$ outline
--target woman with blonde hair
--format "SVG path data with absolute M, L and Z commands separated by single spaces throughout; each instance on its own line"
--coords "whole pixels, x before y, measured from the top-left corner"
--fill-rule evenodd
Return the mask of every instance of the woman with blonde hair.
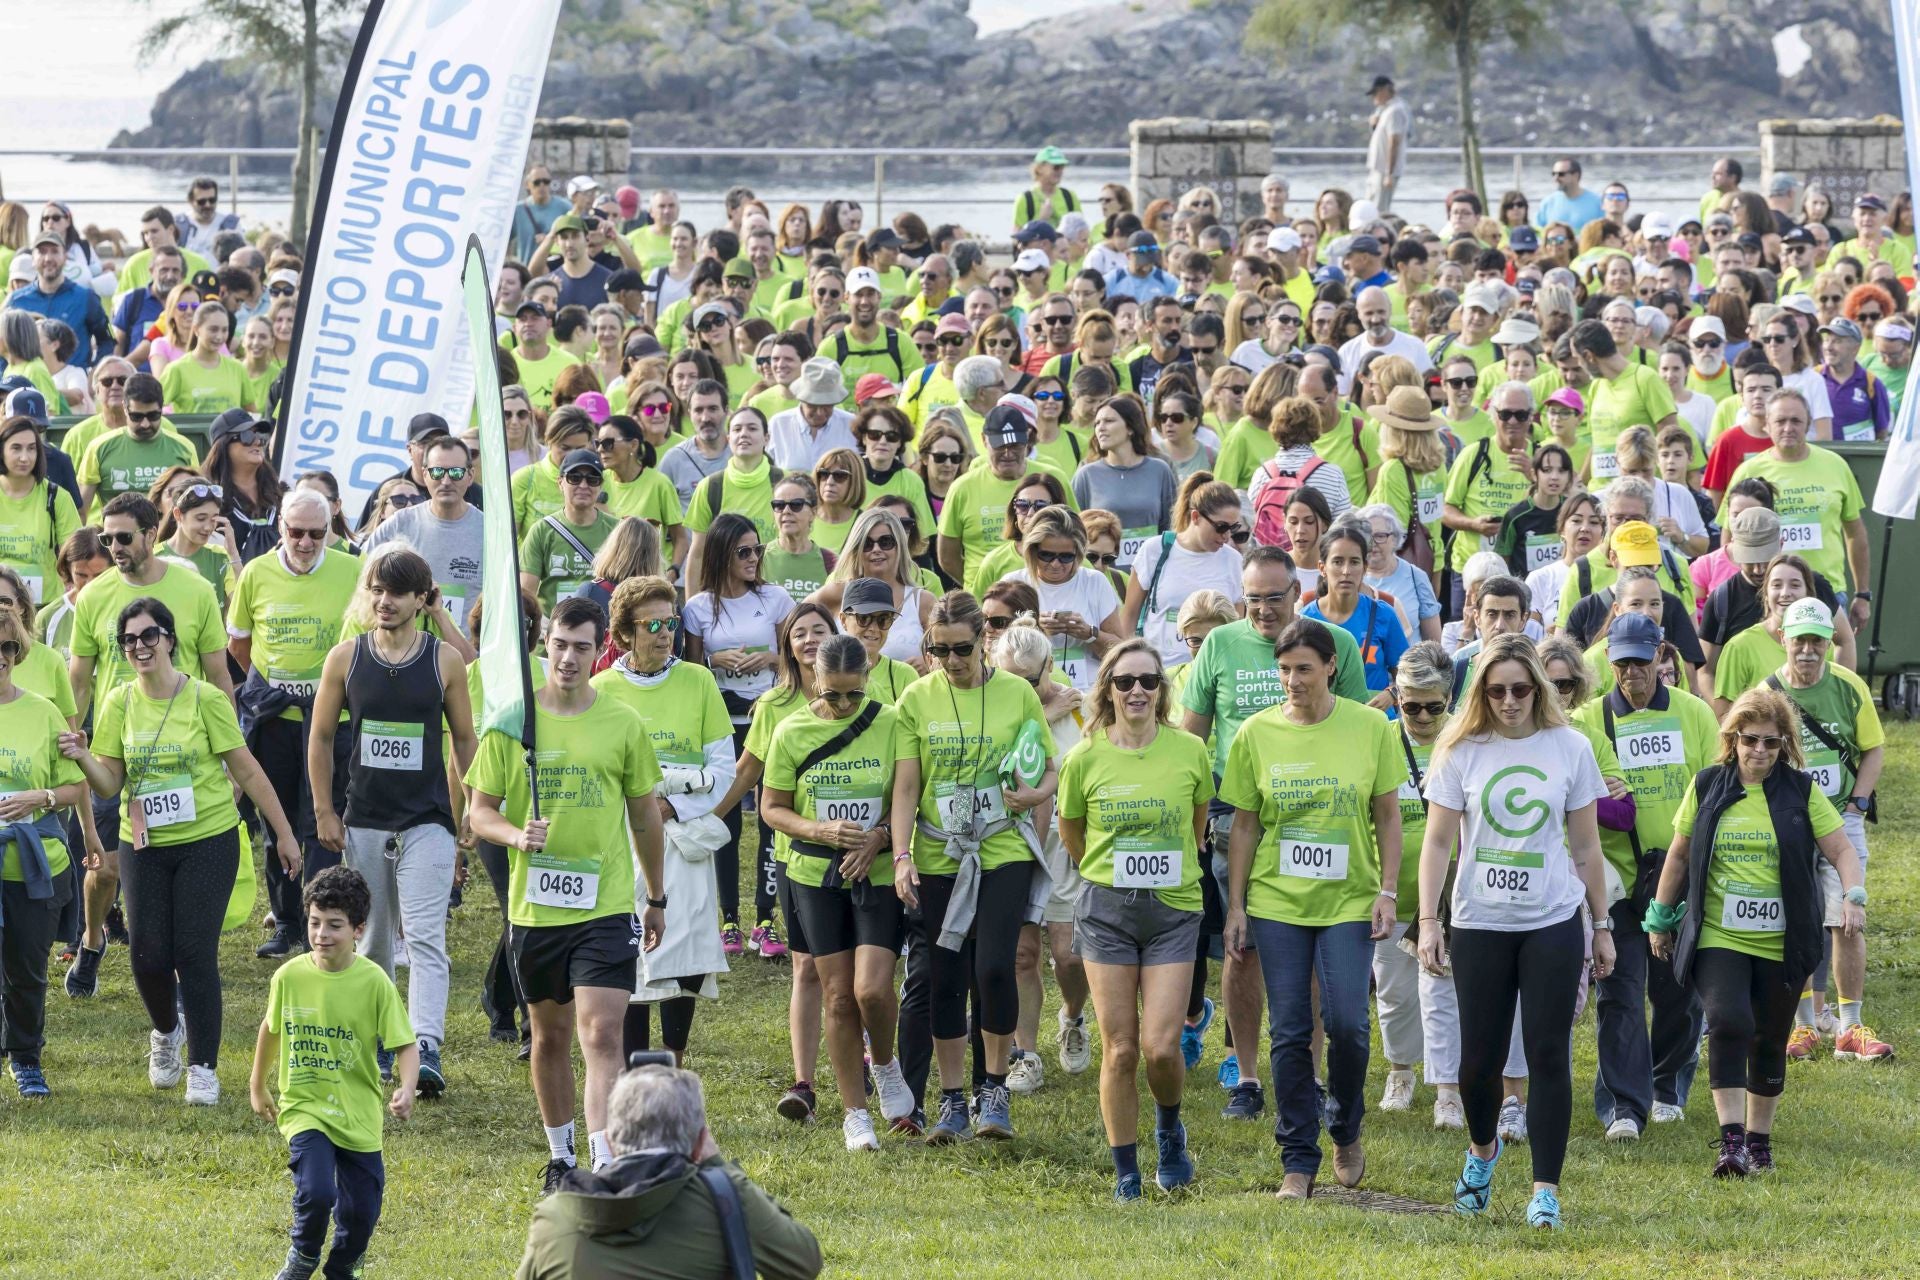
M 840 614 L 847 587 L 854 579 L 869 578 L 886 583 L 893 592 L 897 612 L 881 652 L 885 657 L 913 665 L 924 675 L 926 664 L 921 641 L 935 598 L 915 581 L 910 542 L 905 526 L 893 512 L 877 506 L 860 514 L 849 529 L 843 548 L 824 584 L 806 599 L 824 605 L 836 615 Z
M 942 406 L 929 413 L 920 428 L 915 448 L 915 470 L 922 480 L 928 504 L 936 519 L 942 511 L 947 494 L 957 479 L 968 469 L 975 455 L 964 415 L 958 406 Z
M 1106 574 L 1084 563 L 1090 537 L 1080 518 L 1063 506 L 1051 506 L 1034 513 L 1028 521 L 1020 543 L 1027 566 L 1008 576 L 1033 586 L 1041 602 L 1040 627 L 1052 639 L 1056 664 L 1074 688 L 1090 689 L 1098 661 L 1107 649 L 1124 638 L 1119 598 Z
M 1429 413 L 1422 416 L 1402 417 L 1386 405 L 1372 411 L 1372 416 L 1379 425 L 1379 449 L 1382 462 L 1367 503 L 1388 506 L 1403 528 L 1411 529 L 1416 521 L 1427 531 L 1427 568 L 1431 573 L 1443 540 L 1443 497 L 1448 477 L 1448 459 L 1439 416 Z
M 1079 518 L 1086 537 L 1085 561 L 1087 565 L 1103 574 L 1116 593 L 1116 600 L 1123 598 L 1126 580 L 1124 574 L 1116 567 L 1123 535 L 1120 518 L 1113 512 L 1098 508 L 1089 508 L 1079 513 Z
M 1214 472 L 1217 478 L 1244 493 L 1255 472 L 1278 451 L 1270 431 L 1271 417 L 1277 404 L 1297 395 L 1300 367 L 1284 362 L 1274 362 L 1253 376 L 1242 401 L 1243 416 L 1236 422 L 1223 424 L 1221 447 L 1215 461 Z
M 829 450 L 817 461 L 813 474 L 818 504 L 814 517 L 813 536 L 816 543 L 837 556 L 843 547 L 852 524 L 867 503 L 867 482 L 864 462 L 853 449 L 842 447 Z
M 620 520 L 596 554 L 591 567 L 592 577 L 574 591 L 573 595 L 591 600 L 610 611 L 613 597 L 622 584 L 632 579 L 661 577 L 663 570 L 662 540 L 659 531 L 650 521 L 628 515 Z M 611 647 L 599 665 L 603 667 L 622 650 Z
M 145 362 L 153 376 L 162 377 L 168 365 L 184 356 L 191 345 L 193 325 L 202 302 L 200 291 L 183 280 L 167 294 L 158 317 L 147 333 L 146 339 L 137 345 L 129 357 L 137 364 Z
M 1520 634 L 1502 634 L 1484 643 L 1454 719 L 1439 734 L 1426 784 L 1428 815 L 1419 879 L 1419 958 L 1430 974 L 1452 967 L 1458 999 L 1461 1039 L 1460 1085 L 1471 1143 L 1454 1195 L 1456 1213 L 1484 1214 L 1503 1143 L 1498 1134 L 1503 1069 L 1517 997 L 1531 1084 L 1526 1114 L 1535 1190 L 1526 1217 L 1536 1229 L 1561 1226 L 1559 1187 L 1572 1111 L 1571 1033 L 1588 951 L 1582 905 L 1593 922 L 1593 972 L 1602 979 L 1613 969 L 1614 955 L 1596 807 L 1609 794 L 1589 740 L 1570 725 L 1532 641 Z M 1441 927 L 1439 899 L 1457 848 L 1450 933 Z

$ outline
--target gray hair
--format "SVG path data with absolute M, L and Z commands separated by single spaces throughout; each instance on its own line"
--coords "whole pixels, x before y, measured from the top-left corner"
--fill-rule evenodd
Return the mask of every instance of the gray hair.
M 1489 578 L 1507 575 L 1509 571 L 1506 559 L 1497 552 L 1483 550 L 1470 556 L 1462 570 L 1462 580 L 1469 588 Z
M 1359 521 L 1367 525 L 1370 535 L 1372 530 L 1372 522 L 1376 520 L 1385 520 L 1389 526 L 1395 550 L 1405 541 L 1408 530 L 1393 508 L 1387 503 L 1377 503 L 1361 507 L 1352 513 Z
M 1057 227 L 1058 235 L 1062 238 L 1070 238 L 1076 235 L 1090 231 L 1090 223 L 1085 213 L 1079 209 L 1066 214 L 1060 221 Z
M 1637 320 L 1637 307 L 1633 299 L 1624 297 L 1615 297 L 1604 306 L 1602 312 L 1602 316 L 1624 309 L 1630 318 Z
M 297 488 L 284 495 L 281 504 L 281 515 L 283 522 L 292 520 L 299 511 L 306 510 L 316 515 L 322 524 L 328 525 L 330 535 L 332 514 L 330 502 L 326 495 L 313 488 Z
M 987 389 L 1003 387 L 1005 375 L 1001 362 L 993 356 L 969 356 L 960 361 L 955 368 L 952 379 L 956 390 L 963 400 L 969 400 Z
M 1650 514 L 1653 509 L 1655 493 L 1652 484 L 1638 476 L 1622 476 L 1611 480 L 1602 496 L 1604 513 L 1611 514 L 1616 498 L 1637 499 L 1643 503 Z
M 1510 393 L 1517 392 L 1523 397 L 1528 410 L 1532 411 L 1536 406 L 1534 392 L 1528 383 L 1517 380 L 1510 380 L 1500 384 L 1494 391 L 1490 402 L 1496 402 Z
M 1290 191 L 1290 185 L 1287 177 L 1279 173 L 1270 173 L 1262 180 L 1261 189 L 1265 190 L 1275 188 Z
M 37 315 L 21 309 L 10 308 L 0 313 L 0 336 L 4 336 L 5 346 L 12 363 L 16 364 L 41 358 L 43 351 Z
M 699 1076 L 691 1071 L 651 1064 L 622 1074 L 615 1082 L 608 1103 L 608 1141 L 616 1156 L 659 1149 L 691 1156 L 706 1124 L 703 1088 Z
M 1032 614 L 1023 613 L 993 642 L 991 655 L 994 666 L 1025 678 L 1036 677 L 1047 671 L 1053 655 L 1053 641 L 1040 629 Z
M 1404 688 L 1421 690 L 1437 689 L 1451 691 L 1453 678 L 1453 661 L 1437 641 L 1423 641 L 1408 648 L 1402 655 L 1396 671 L 1396 682 Z
M 1657 342 L 1665 338 L 1670 330 L 1671 324 L 1665 312 L 1654 306 L 1640 306 L 1635 309 L 1636 323 L 1647 331 L 1650 338 Z

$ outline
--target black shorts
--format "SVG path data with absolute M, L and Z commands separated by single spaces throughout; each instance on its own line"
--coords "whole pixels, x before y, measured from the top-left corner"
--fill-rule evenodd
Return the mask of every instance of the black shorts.
M 816 954 L 809 944 L 809 935 L 793 894 L 794 886 L 789 878 L 787 863 L 776 860 L 773 864 L 775 879 L 775 902 L 787 925 L 786 941 L 790 951 L 803 955 Z
M 585 987 L 614 989 L 629 993 L 636 990 L 641 939 L 639 921 L 629 912 L 573 924 L 542 927 L 513 925 L 510 933 L 515 968 L 527 1003 L 547 1002 L 571 1004 L 575 989 Z
M 788 897 L 790 933 L 804 933 L 810 945 L 805 953 L 817 956 L 838 954 L 860 946 L 876 946 L 898 953 L 904 928 L 902 908 L 892 886 L 865 882 L 843 888 L 825 889 L 797 883 L 783 875 L 782 883 Z

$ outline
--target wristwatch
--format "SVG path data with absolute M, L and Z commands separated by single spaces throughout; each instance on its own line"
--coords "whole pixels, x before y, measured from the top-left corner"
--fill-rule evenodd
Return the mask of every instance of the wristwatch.
M 1863 589 L 1853 592 L 1853 598 L 1866 600 L 1870 602 L 1873 598 L 1873 592 L 1870 590 Z
M 668 899 L 664 896 L 657 899 L 649 896 L 646 900 L 647 906 L 652 909 L 664 910 L 668 904 Z
M 1848 805 L 1856 809 L 1864 815 L 1869 809 L 1871 802 L 1871 796 L 1856 795 L 1849 796 Z
M 1611 932 L 1615 926 L 1609 915 L 1603 915 L 1595 918 L 1592 926 L 1595 932 Z

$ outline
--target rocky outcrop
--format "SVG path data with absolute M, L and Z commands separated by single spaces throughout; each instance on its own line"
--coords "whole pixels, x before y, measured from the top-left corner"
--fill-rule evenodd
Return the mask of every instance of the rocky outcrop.
M 1134 117 L 1188 115 L 1271 120 L 1278 140 L 1304 145 L 1357 145 L 1365 138 L 1365 85 L 1377 70 L 1396 74 L 1425 141 L 1451 137 L 1456 130 L 1451 66 L 1383 38 L 1347 37 L 1333 50 L 1276 55 L 1247 49 L 1242 36 L 1255 0 L 1153 0 L 1064 13 L 980 39 L 962 0 L 570 0 L 557 35 L 540 114 L 631 118 L 636 145 L 1122 145 Z M 1884 6 L 1816 0 L 1568 0 L 1554 45 L 1523 55 L 1499 41 L 1484 51 L 1477 77 L 1476 107 L 1484 142 L 1754 143 L 1753 121 L 1774 115 L 1860 115 L 1897 111 L 1898 93 Z M 208 64 L 191 71 L 158 99 L 150 128 L 120 135 L 114 145 L 286 145 L 294 141 L 293 93 L 264 72 Z M 1772 37 L 1794 25 L 1814 55 L 1790 80 L 1780 77 Z

